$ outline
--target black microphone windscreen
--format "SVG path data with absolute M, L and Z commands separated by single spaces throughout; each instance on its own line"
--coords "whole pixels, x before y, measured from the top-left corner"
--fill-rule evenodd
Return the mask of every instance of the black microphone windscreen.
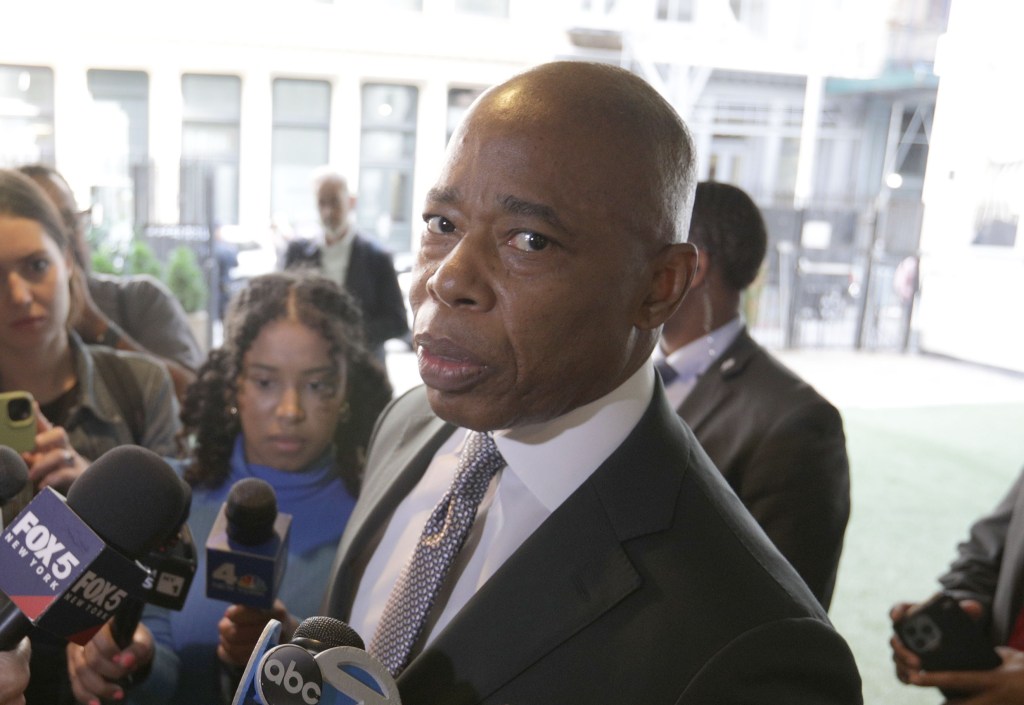
M 365 650 L 364 642 L 357 632 L 344 622 L 340 620 L 324 616 L 314 616 L 305 619 L 298 626 L 293 636 L 293 642 L 300 640 L 309 640 L 317 642 L 323 646 L 317 650 L 344 646 L 349 646 Z
M 181 479 L 182 491 L 183 491 L 184 503 L 183 513 L 178 524 L 179 527 L 185 524 L 189 518 L 192 498 L 192 487 L 183 479 Z
M 72 484 L 67 496 L 68 506 L 108 544 L 130 558 L 138 558 L 162 543 L 178 529 L 185 510 L 186 497 L 181 480 L 171 467 L 156 453 L 138 446 L 120 446 L 105 453 L 93 462 Z
M 26 464 L 19 454 L 8 446 L 0 446 L 0 503 L 5 503 L 19 494 L 28 481 L 28 469 Z
M 227 523 L 227 533 L 230 539 L 245 545 L 258 545 L 270 540 L 274 533 L 274 525 L 277 515 L 276 495 L 270 484 L 258 478 L 246 478 L 235 483 L 230 490 L 226 501 L 225 512 Z

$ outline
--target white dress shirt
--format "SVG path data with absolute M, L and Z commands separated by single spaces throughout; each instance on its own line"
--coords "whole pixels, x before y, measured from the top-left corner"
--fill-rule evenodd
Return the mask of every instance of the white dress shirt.
M 607 395 L 549 422 L 493 432 L 494 440 L 507 464 L 492 480 L 467 539 L 433 609 L 426 627 L 426 644 L 445 627 L 473 595 L 558 506 L 576 490 L 628 436 L 649 406 L 654 388 L 654 369 L 649 361 L 627 380 Z M 363 575 L 353 603 L 349 623 L 369 644 L 394 584 L 412 554 L 429 514 L 450 486 L 467 431 L 459 428 L 437 453 L 418 484 L 398 506 Z
M 354 230 L 350 227 L 345 235 L 339 240 L 329 244 L 325 241 L 322 246 L 321 255 L 321 270 L 324 275 L 341 286 L 345 286 L 354 240 Z

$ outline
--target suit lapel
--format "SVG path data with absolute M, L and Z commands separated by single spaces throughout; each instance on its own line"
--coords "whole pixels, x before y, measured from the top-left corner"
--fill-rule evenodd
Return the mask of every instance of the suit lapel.
M 643 583 L 623 543 L 630 539 L 669 527 L 682 476 L 677 466 L 667 467 L 657 459 L 680 455 L 662 455 L 664 428 L 681 425 L 659 390 L 645 417 L 627 440 L 563 505 L 557 509 L 487 582 L 425 651 L 415 658 L 398 680 L 402 693 L 412 702 L 476 703 L 484 699 L 613 608 Z
M 704 374 L 699 377 L 694 387 L 679 407 L 678 412 L 694 431 L 698 431 L 703 424 L 733 393 L 733 385 L 727 384 L 729 380 L 742 374 L 756 350 L 756 345 L 745 329 L 743 330 L 721 356 Z

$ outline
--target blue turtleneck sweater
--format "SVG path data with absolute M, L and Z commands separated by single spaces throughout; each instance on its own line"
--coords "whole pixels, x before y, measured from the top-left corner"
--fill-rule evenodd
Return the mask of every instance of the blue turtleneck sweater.
M 206 597 L 205 543 L 217 515 L 233 484 L 242 479 L 254 477 L 267 481 L 275 490 L 279 512 L 292 515 L 287 568 L 278 595 L 290 612 L 300 620 L 317 613 L 330 576 L 330 569 L 342 533 L 355 502 L 333 470 L 334 456 L 330 452 L 304 471 L 284 472 L 269 467 L 247 463 L 244 457 L 243 440 L 240 434 L 235 443 L 228 479 L 217 488 L 194 488 L 189 523 L 197 548 L 198 568 L 183 610 L 179 612 L 147 606 L 142 622 L 152 631 L 157 646 L 151 674 L 143 684 L 129 693 L 130 703 L 180 703 L 184 705 L 220 705 L 217 624 L 229 605 Z

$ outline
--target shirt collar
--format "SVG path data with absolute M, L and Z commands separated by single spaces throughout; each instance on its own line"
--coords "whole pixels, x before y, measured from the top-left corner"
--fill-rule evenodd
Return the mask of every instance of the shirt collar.
M 514 473 L 528 490 L 550 511 L 554 510 L 594 472 L 628 436 L 646 411 L 654 391 L 655 381 L 653 364 L 649 360 L 621 385 L 603 397 L 573 410 L 551 421 L 493 432 L 495 442 L 507 464 L 506 472 Z

